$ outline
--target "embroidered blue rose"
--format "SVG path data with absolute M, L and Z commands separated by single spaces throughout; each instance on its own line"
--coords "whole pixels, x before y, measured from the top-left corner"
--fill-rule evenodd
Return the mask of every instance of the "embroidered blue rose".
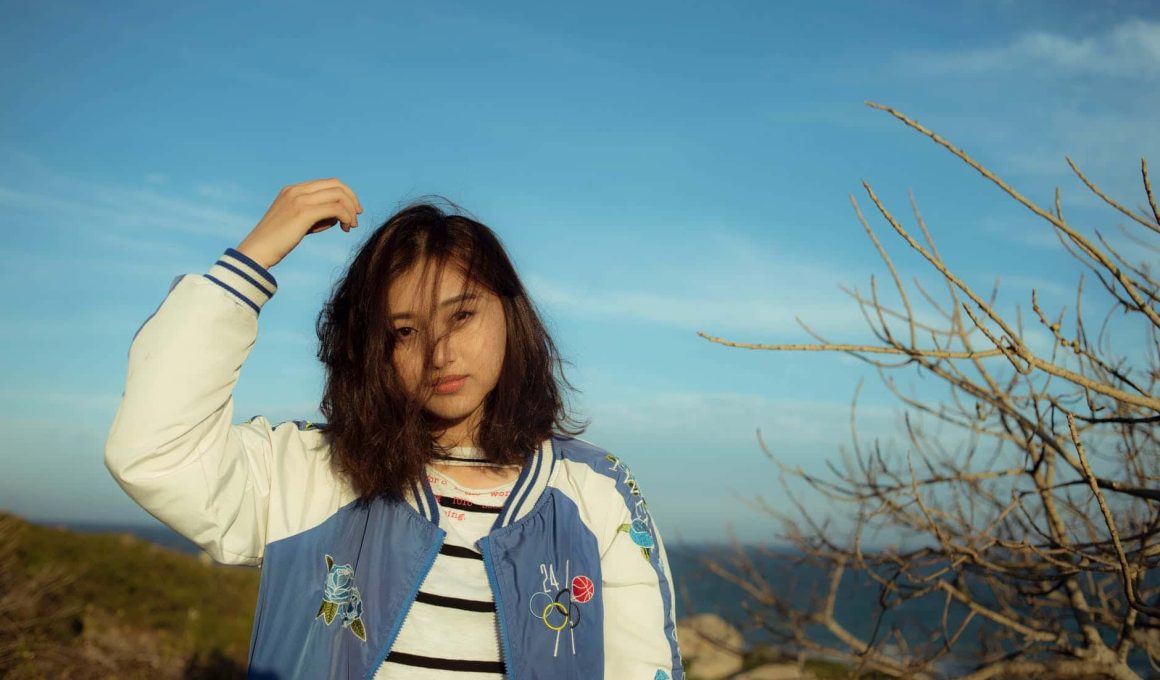
M 350 598 L 354 580 L 353 568 L 349 565 L 337 565 L 328 560 L 329 568 L 325 586 L 324 597 L 325 601 L 341 604 L 345 602 Z
M 658 669 L 655 674 L 653 680 L 670 680 L 670 677 L 668 673 L 662 669 Z
M 655 546 L 655 542 L 644 521 L 640 519 L 635 519 L 631 524 L 628 530 L 629 535 L 635 544 L 643 548 L 651 548 Z
M 366 641 L 366 633 L 362 618 L 364 612 L 361 594 L 354 581 L 354 570 L 350 564 L 336 565 L 329 554 L 324 556 L 327 569 L 322 602 L 316 618 L 323 617 L 327 626 L 337 618 L 341 619 L 342 627 L 348 628 L 361 640 Z
M 648 528 L 646 520 L 639 519 L 634 519 L 629 523 L 620 524 L 619 531 L 627 532 L 635 545 L 639 547 L 642 555 L 647 561 L 650 557 L 651 550 L 655 547 L 655 542 L 653 537 Z

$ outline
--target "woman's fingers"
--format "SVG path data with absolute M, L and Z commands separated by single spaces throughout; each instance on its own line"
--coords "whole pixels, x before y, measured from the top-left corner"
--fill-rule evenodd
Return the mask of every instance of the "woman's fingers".
M 329 189 L 336 189 L 342 192 L 350 200 L 350 205 L 354 208 L 356 212 L 362 212 L 362 206 L 357 196 L 350 187 L 336 178 L 323 179 L 305 183 L 301 185 L 307 193 L 315 193 L 322 192 Z
M 356 200 L 352 198 L 350 192 L 339 187 L 326 187 L 300 194 L 296 198 L 299 204 L 304 207 L 331 206 L 337 205 L 339 209 L 335 211 L 335 215 L 340 217 L 345 225 L 357 226 L 357 215 L 359 211 Z
M 325 198 L 307 198 L 305 203 L 301 204 L 300 209 L 305 216 L 313 219 L 312 225 L 316 228 L 320 222 L 333 226 L 334 218 L 338 218 L 338 222 L 346 230 L 357 224 L 357 216 L 356 209 L 349 204 L 349 199 L 344 198 L 337 200 L 326 201 Z M 311 200 L 320 200 L 324 202 L 310 203 Z
M 347 185 L 336 178 L 328 178 L 284 186 L 262 219 L 237 249 L 267 268 L 279 262 L 298 245 L 305 235 L 323 231 L 340 223 L 345 232 L 357 225 L 357 215 L 362 209 L 357 197 Z

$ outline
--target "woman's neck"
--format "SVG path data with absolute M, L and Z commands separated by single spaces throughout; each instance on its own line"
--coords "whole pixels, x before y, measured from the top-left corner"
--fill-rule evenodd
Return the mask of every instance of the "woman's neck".
M 457 420 L 451 421 L 436 418 L 428 414 L 429 427 L 435 435 L 435 441 L 444 448 L 463 447 L 479 447 L 478 439 L 481 411 L 477 410 L 476 412 Z
M 446 449 L 459 448 L 478 448 L 478 443 L 474 437 L 468 436 L 464 433 L 453 434 L 449 433 L 445 433 L 435 439 L 436 443 L 440 446 Z

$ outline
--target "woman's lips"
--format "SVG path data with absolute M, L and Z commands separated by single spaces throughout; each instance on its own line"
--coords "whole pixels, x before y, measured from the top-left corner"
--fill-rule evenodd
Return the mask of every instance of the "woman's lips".
M 434 392 L 438 394 L 451 394 L 456 392 L 462 388 L 468 376 L 454 376 L 445 378 L 434 384 Z

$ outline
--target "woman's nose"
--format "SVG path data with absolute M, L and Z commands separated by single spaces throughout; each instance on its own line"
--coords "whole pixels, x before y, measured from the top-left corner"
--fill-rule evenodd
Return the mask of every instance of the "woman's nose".
M 454 357 L 450 341 L 450 333 L 444 331 L 436 340 L 433 350 L 432 362 L 435 368 L 442 369 L 445 365 L 454 362 Z

